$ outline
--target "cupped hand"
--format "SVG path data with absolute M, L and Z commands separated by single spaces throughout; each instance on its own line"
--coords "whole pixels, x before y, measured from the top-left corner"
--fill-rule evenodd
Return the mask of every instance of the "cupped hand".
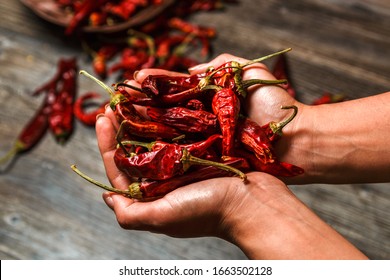
M 236 222 L 238 213 L 246 213 L 250 207 L 246 207 L 248 201 L 254 197 L 250 195 L 255 185 L 257 189 L 268 186 L 274 191 L 262 197 L 285 195 L 291 195 L 285 185 L 277 179 L 267 174 L 255 172 L 248 175 L 248 180 L 245 184 L 238 178 L 218 178 L 195 183 L 176 190 L 166 195 L 162 198 L 151 201 L 139 201 L 112 193 L 105 193 L 103 197 L 108 206 L 113 209 L 120 225 L 127 229 L 146 230 L 179 237 L 204 236 L 218 236 L 228 240 L 234 239 L 232 228 Z M 284 119 L 289 114 L 280 110 L 280 106 L 296 104 L 295 100 L 288 95 L 283 89 L 277 86 L 251 86 L 246 103 L 250 117 L 260 123 Z M 117 168 L 113 159 L 116 147 L 115 136 L 118 124 L 112 110 L 108 107 L 104 115 L 97 119 L 96 130 L 99 147 L 105 167 L 108 179 L 115 188 L 126 189 L 131 183 L 130 179 Z M 275 79 L 263 64 L 257 63 L 245 68 L 243 79 L 266 79 L 271 80 Z M 216 67 L 228 61 L 234 60 L 244 64 L 247 60 L 224 54 L 207 64 L 203 64 L 190 70 L 191 74 L 202 73 L 212 66 Z M 143 79 L 152 74 L 179 75 L 179 73 L 154 69 L 144 69 L 137 73 L 134 79 L 126 82 L 138 87 Z M 143 108 L 138 108 L 141 112 Z
M 248 181 L 244 183 L 240 178 L 219 178 L 207 180 L 177 189 L 158 199 L 150 201 L 139 201 L 135 199 L 131 199 L 115 193 L 104 193 L 103 198 L 107 205 L 114 210 L 117 219 L 120 226 L 126 229 L 143 230 L 161 233 L 172 236 L 180 237 L 217 236 L 233 242 L 235 238 L 235 225 L 241 216 L 249 215 L 252 210 L 248 206 L 250 200 L 254 200 L 253 192 L 259 190 L 275 190 L 270 193 L 266 191 L 261 195 L 264 200 L 271 196 L 276 197 L 290 193 L 282 182 L 275 178 L 266 174 L 255 172 L 248 174 Z M 99 147 L 105 167 L 107 176 L 112 186 L 118 189 L 126 190 L 131 182 L 127 176 L 118 170 L 113 160 L 113 156 L 116 148 L 115 135 L 117 125 L 113 111 L 108 106 L 105 113 L 97 119 L 96 130 Z M 254 187 L 261 184 L 261 188 Z

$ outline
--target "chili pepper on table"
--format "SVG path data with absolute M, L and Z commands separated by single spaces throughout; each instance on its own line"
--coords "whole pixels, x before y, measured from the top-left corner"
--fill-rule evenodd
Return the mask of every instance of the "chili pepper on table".
M 141 199 L 149 199 L 161 197 L 178 188 L 197 182 L 213 178 L 232 176 L 232 172 L 212 166 L 201 166 L 192 171 L 164 180 L 144 180 L 140 182 L 135 182 L 129 185 L 127 190 L 120 190 L 100 183 L 84 174 L 74 165 L 70 167 L 79 175 L 86 180 L 95 185 L 108 191 L 118 193 L 130 198 Z M 249 166 L 246 160 L 242 158 L 235 158 L 225 162 L 224 164 L 238 170 L 247 171 L 249 170 Z
M 85 107 L 89 107 L 84 103 L 89 100 L 98 98 L 101 96 L 100 95 L 94 92 L 88 92 L 83 95 L 76 99 L 76 100 L 73 107 L 73 111 L 75 116 L 79 121 L 88 126 L 94 126 L 96 122 L 96 117 L 100 114 L 105 112 L 105 108 L 108 103 L 109 105 L 109 102 L 104 102 L 99 104 L 97 108 L 97 109 L 87 112 Z
M 14 144 L 12 149 L 1 158 L 0 159 L 0 163 L 2 164 L 8 161 L 18 154 L 31 150 L 43 137 L 48 128 L 49 123 L 49 119 L 50 107 L 47 102 L 47 99 L 36 112 L 36 113 L 24 127 L 21 131 Z
M 202 159 L 191 155 L 187 149 L 183 148 L 178 144 L 173 144 L 167 143 L 164 145 L 159 145 L 159 149 L 137 155 L 126 156 L 122 148 L 117 148 L 114 156 L 114 160 L 118 169 L 119 169 L 130 177 L 145 178 L 155 180 L 164 180 L 184 173 L 193 165 L 200 165 L 213 166 L 226 171 L 231 172 L 239 176 L 242 180 L 246 181 L 246 175 L 237 169 L 233 168 L 222 163 Z
M 58 143 L 64 143 L 68 139 L 71 134 L 73 130 L 73 121 L 74 117 L 73 110 L 73 105 L 77 92 L 77 77 L 76 72 L 77 70 L 76 59 L 71 59 L 67 62 L 69 67 L 62 73 L 61 82 L 61 86 L 57 95 L 56 99 L 53 103 L 49 118 L 49 126 L 54 135 Z
M 344 95 L 340 94 L 332 94 L 328 92 L 324 92 L 322 96 L 313 101 L 311 105 L 315 105 L 328 104 L 341 102 L 345 100 L 346 99 Z

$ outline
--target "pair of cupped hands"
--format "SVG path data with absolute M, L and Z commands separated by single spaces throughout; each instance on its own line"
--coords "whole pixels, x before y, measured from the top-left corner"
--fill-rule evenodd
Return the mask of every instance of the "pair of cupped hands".
M 267 215 L 267 208 L 270 201 L 294 201 L 298 201 L 283 181 L 268 174 L 257 172 L 247 174 L 248 178 L 247 183 L 236 177 L 210 179 L 179 188 L 161 198 L 151 201 L 139 201 L 127 198 L 119 194 L 109 193 L 103 193 L 104 202 L 114 211 L 120 226 L 126 229 L 143 230 L 160 233 L 176 237 L 187 237 L 216 236 L 237 244 L 237 235 L 246 230 L 240 225 L 247 223 L 252 219 L 264 220 L 264 217 L 256 217 L 262 214 Z M 249 117 L 260 124 L 284 119 L 290 113 L 280 109 L 281 105 L 296 105 L 298 109 L 298 116 L 283 130 L 284 135 L 278 144 L 276 150 L 281 159 L 301 166 L 302 164 L 296 156 L 289 155 L 288 147 L 290 139 L 294 136 L 294 125 L 298 122 L 304 110 L 304 105 L 298 102 L 279 86 L 272 85 L 250 86 L 245 106 Z M 108 178 L 113 187 L 120 189 L 126 189 L 131 182 L 128 177 L 116 168 L 113 158 L 116 147 L 115 135 L 119 125 L 116 120 L 113 112 L 108 106 L 104 114 L 98 117 L 96 124 L 96 132 L 100 151 L 105 167 Z M 210 62 L 189 69 L 190 75 L 204 72 L 211 66 L 215 68 L 229 61 L 236 61 L 243 64 L 248 60 L 227 54 L 222 54 Z M 274 80 L 275 78 L 264 64 L 257 63 L 246 67 L 243 73 L 243 79 L 255 79 Z M 127 81 L 134 85 L 139 85 L 146 76 L 153 74 L 177 75 L 178 73 L 155 69 L 146 69 L 138 72 L 134 75 L 134 80 Z

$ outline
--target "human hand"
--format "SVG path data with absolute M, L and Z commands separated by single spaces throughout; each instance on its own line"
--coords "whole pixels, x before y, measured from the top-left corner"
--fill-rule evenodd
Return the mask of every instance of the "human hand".
M 105 193 L 103 197 L 108 206 L 114 210 L 119 224 L 126 229 L 144 230 L 161 233 L 177 237 L 217 236 L 233 242 L 237 239 L 235 233 L 237 217 L 243 215 L 249 215 L 251 211 L 247 203 L 242 203 L 253 198 L 252 192 L 265 189 L 261 195 L 262 199 L 277 199 L 281 196 L 291 195 L 283 183 L 277 179 L 267 174 L 257 173 L 252 173 L 248 175 L 248 180 L 245 184 L 240 178 L 217 178 L 196 183 L 177 189 L 161 198 L 151 201 L 139 201 L 127 198 L 121 195 L 113 193 Z M 112 186 L 118 189 L 126 190 L 131 182 L 127 176 L 118 170 L 113 160 L 114 153 L 116 148 L 115 135 L 117 124 L 113 111 L 108 107 L 104 116 L 100 116 L 96 123 L 96 130 L 99 147 L 106 170 L 107 176 Z M 257 184 L 261 184 L 261 188 L 255 189 Z M 265 190 L 272 190 L 271 192 Z

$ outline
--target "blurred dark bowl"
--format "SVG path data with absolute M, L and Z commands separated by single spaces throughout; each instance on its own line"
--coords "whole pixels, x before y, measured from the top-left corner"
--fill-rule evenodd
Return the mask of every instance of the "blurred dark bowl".
M 174 0 L 162 0 L 162 3 L 158 5 L 152 5 L 140 10 L 127 21 L 112 25 L 92 26 L 85 26 L 80 29 L 86 33 L 115 33 L 126 30 L 145 23 L 151 20 L 163 12 L 176 1 Z M 20 0 L 21 2 L 39 16 L 47 21 L 59 26 L 67 27 L 72 17 L 73 16 L 60 8 L 54 0 Z

